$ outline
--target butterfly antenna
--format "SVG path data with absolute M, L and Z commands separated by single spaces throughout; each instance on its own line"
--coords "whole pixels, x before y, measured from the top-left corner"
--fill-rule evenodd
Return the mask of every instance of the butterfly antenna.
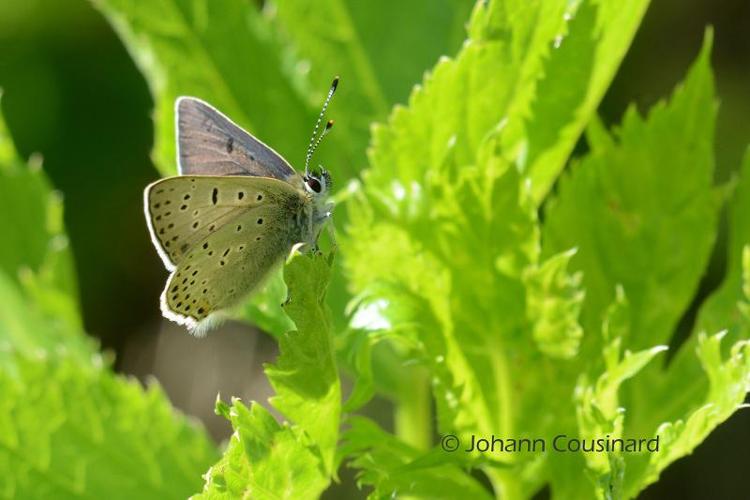
M 309 171 L 309 163 L 312 156 L 325 135 L 326 135 L 333 125 L 333 121 L 329 120 L 326 124 L 325 129 L 318 137 L 317 134 L 320 124 L 323 119 L 328 106 L 337 88 L 340 77 L 336 76 L 333 81 L 314 127 L 308 147 L 305 159 L 305 169 L 306 175 Z

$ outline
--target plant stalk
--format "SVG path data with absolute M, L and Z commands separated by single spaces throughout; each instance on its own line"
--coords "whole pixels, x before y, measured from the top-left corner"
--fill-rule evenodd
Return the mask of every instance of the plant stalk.
M 426 451 L 432 446 L 432 427 L 431 394 L 429 383 L 428 372 L 422 367 L 413 367 L 409 371 L 409 375 L 404 382 L 400 399 L 394 411 L 394 421 L 395 433 L 401 440 L 419 450 Z

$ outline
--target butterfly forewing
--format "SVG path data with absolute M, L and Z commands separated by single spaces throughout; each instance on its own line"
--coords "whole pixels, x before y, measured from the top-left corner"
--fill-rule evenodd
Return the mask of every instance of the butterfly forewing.
M 296 174 L 293 168 L 275 151 L 242 129 L 220 112 L 201 100 L 191 97 L 180 97 L 176 103 L 179 172 L 183 175 L 243 175 L 269 177 L 284 180 Z
M 152 238 L 166 266 L 171 270 L 182 261 L 189 250 L 199 242 L 223 226 L 231 223 L 249 209 L 269 204 L 288 203 L 287 198 L 292 199 L 299 198 L 299 192 L 287 183 L 270 178 L 240 177 L 235 176 L 223 177 L 181 176 L 157 181 L 146 188 L 145 195 L 146 216 Z

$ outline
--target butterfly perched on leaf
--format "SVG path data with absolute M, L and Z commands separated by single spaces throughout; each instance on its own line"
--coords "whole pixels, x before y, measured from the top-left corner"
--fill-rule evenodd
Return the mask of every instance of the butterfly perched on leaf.
M 159 180 L 146 187 L 144 193 L 144 210 L 152 241 L 170 274 L 161 297 L 161 310 L 165 317 L 187 327 L 192 333 L 200 335 L 209 329 L 221 312 L 239 303 L 259 288 L 270 274 L 299 243 L 315 248 L 320 231 L 331 216 L 333 205 L 327 201 L 332 184 L 330 174 L 322 168 L 311 170 L 308 166 L 313 153 L 333 124 L 330 120 L 318 136 L 317 131 L 339 80 L 335 78 L 316 124 L 307 151 L 304 174 L 300 174 L 277 152 L 244 130 L 212 106 L 195 97 L 179 97 L 175 105 L 179 175 Z

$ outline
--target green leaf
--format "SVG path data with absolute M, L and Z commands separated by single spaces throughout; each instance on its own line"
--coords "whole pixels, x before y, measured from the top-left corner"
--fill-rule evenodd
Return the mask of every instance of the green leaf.
M 0 223 L 6 230 L 6 238 L 0 248 L 0 341 L 7 342 L 28 354 L 37 348 L 51 348 L 65 338 L 87 355 L 93 351 L 80 334 L 81 326 L 73 261 L 63 224 L 61 196 L 53 190 L 41 167 L 41 157 L 32 157 L 27 164 L 18 156 L 2 118 L 0 118 Z
M 0 249 L 0 271 L 18 283 L 34 289 L 28 292 L 44 295 L 51 299 L 55 294 L 64 294 L 70 298 L 69 308 L 77 309 L 77 288 L 72 257 L 63 225 L 61 193 L 55 192 L 41 168 L 41 157 L 34 155 L 26 163 L 18 156 L 2 118 L 0 118 L 0 225 L 5 228 L 5 237 Z
M 750 209 L 750 154 L 746 154 L 741 168 L 740 177 L 728 210 L 729 216 L 729 246 L 727 273 L 720 288 L 706 300 L 700 309 L 694 329 L 695 333 L 706 333 L 726 331 L 726 338 L 723 344 L 730 346 L 739 341 L 750 338 L 750 313 L 747 309 L 748 297 L 743 288 L 749 281 L 745 274 L 750 266 L 745 261 L 750 238 L 750 227 L 746 216 Z M 682 346 L 671 363 L 667 375 L 668 379 L 658 388 L 667 393 L 679 390 L 682 397 L 673 400 L 671 404 L 660 408 L 659 414 L 663 420 L 675 420 L 703 403 L 708 386 L 708 381 L 702 374 L 703 368 L 696 362 L 695 353 L 698 346 L 698 335 L 692 335 Z
M 543 75 L 537 86 L 525 128 L 527 132 L 527 152 L 525 161 L 532 184 L 533 197 L 538 203 L 542 201 L 562 169 L 583 129 L 595 113 L 597 107 L 614 76 L 632 40 L 649 3 L 648 0 L 629 0 L 621 2 L 583 0 L 577 10 L 568 23 L 567 33 L 558 35 L 542 70 Z
M 235 431 L 230 440 L 227 448 L 219 462 L 210 468 L 205 476 L 206 481 L 202 493 L 191 497 L 197 499 L 222 499 L 243 498 L 276 499 L 317 498 L 330 481 L 321 473 L 319 456 L 310 449 L 310 443 L 306 435 L 296 428 L 278 424 L 272 415 L 259 404 L 254 403 L 249 409 L 235 398 L 229 410 L 229 418 Z
M 746 155 L 741 171 L 741 176 L 729 208 L 730 236 L 727 275 L 722 285 L 701 307 L 694 330 L 699 334 L 691 336 L 681 348 L 658 383 L 649 383 L 648 392 L 649 398 L 642 401 L 641 419 L 653 426 L 664 424 L 663 429 L 668 437 L 675 443 L 668 455 L 649 465 L 648 483 L 658 479 L 658 473 L 672 461 L 692 451 L 709 431 L 726 419 L 738 408 L 733 404 L 743 389 L 746 376 L 743 365 L 747 350 L 745 343 L 750 336 L 750 298 L 747 293 L 750 250 L 747 245 L 750 239 L 746 217 L 750 199 L 750 156 Z M 727 360 L 723 361 L 719 353 L 719 343 L 724 343 Z M 707 337 L 707 333 L 724 329 L 721 333 Z M 694 357 L 697 351 L 700 359 Z
M 273 3 L 281 29 L 296 49 L 298 56 L 309 62 L 312 86 L 320 97 L 334 75 L 340 75 L 342 84 L 334 104 L 337 127 L 334 134 L 342 139 L 327 148 L 338 148 L 345 145 L 354 156 L 346 160 L 357 166 L 363 164 L 371 123 L 385 119 L 393 104 L 405 101 L 412 86 L 442 54 L 453 54 L 464 38 L 464 26 L 472 4 L 464 0 L 432 0 L 363 2 L 348 0 L 326 0 L 313 3 L 299 0 L 281 0 Z
M 341 389 L 334 354 L 330 315 L 325 299 L 334 253 L 327 257 L 320 254 L 309 256 L 296 253 L 284 268 L 284 276 L 289 288 L 289 298 L 284 308 L 289 317 L 296 324 L 296 330 L 287 333 L 280 340 L 280 355 L 276 363 L 266 367 L 266 372 L 276 394 L 271 400 L 272 405 L 308 435 L 317 448 L 323 460 L 324 471 L 330 475 L 335 471 L 333 461 L 337 443 L 341 401 Z
M 729 237 L 727 261 L 727 273 L 719 290 L 708 299 L 701 309 L 697 322 L 696 330 L 709 332 L 727 329 L 727 341 L 733 343 L 750 335 L 750 325 L 738 305 L 747 300 L 748 292 L 743 287 L 750 281 L 742 272 L 747 269 L 747 265 L 743 265 L 743 259 L 750 244 L 750 211 L 750 148 L 746 153 L 740 169 L 739 178 L 729 208 Z
M 370 498 L 388 498 L 394 495 L 421 498 L 447 499 L 456 498 L 491 498 L 490 493 L 473 478 L 461 469 L 460 451 L 455 453 L 455 457 L 441 450 L 427 453 L 421 453 L 395 438 L 368 419 L 361 417 L 355 417 L 350 420 L 351 427 L 345 434 L 344 452 L 352 458 L 350 465 L 360 470 L 357 476 L 358 485 L 373 487 Z
M 631 311 L 618 313 L 622 318 L 610 323 L 603 338 L 587 337 L 585 354 L 604 341 L 604 374 L 615 381 L 613 358 L 620 347 L 641 351 L 642 361 L 632 366 L 642 372 L 614 400 L 613 393 L 596 395 L 603 387 L 584 389 L 590 401 L 578 409 L 588 416 L 579 422 L 581 433 L 612 432 L 635 438 L 660 438 L 660 452 L 603 457 L 586 457 L 603 497 L 615 492 L 625 498 L 632 497 L 657 478 L 662 469 L 697 446 L 711 430 L 738 408 L 747 390 L 748 377 L 745 342 L 735 342 L 727 360 L 722 359 L 719 348 L 720 336 L 706 337 L 705 333 L 687 342 L 667 369 L 652 363 L 645 367 L 655 344 L 668 342 L 679 320 L 691 302 L 708 259 L 716 233 L 719 199 L 712 185 L 715 106 L 709 59 L 711 35 L 709 30 L 702 52 L 681 87 L 676 90 L 669 103 L 656 105 L 645 121 L 632 109 L 627 112 L 621 129 L 611 138 L 595 121 L 591 133 L 592 151 L 561 184 L 559 198 L 548 204 L 544 238 L 548 251 L 558 251 L 575 244 L 580 250 L 570 264 L 584 272 L 584 283 L 587 293 L 584 308 L 584 329 L 591 331 L 618 288 L 627 294 Z M 731 314 L 713 316 L 717 324 L 733 322 Z M 732 285 L 735 304 L 739 297 L 740 284 L 736 279 Z
M 397 109 L 390 121 L 398 128 L 413 128 L 411 136 L 418 139 L 407 143 L 409 134 L 395 133 L 401 136 L 396 151 L 377 151 L 379 142 L 387 132 L 376 129 L 373 138 L 375 150 L 370 157 L 370 165 L 390 165 L 378 174 L 386 175 L 404 166 L 423 171 L 425 165 L 439 164 L 449 142 L 455 135 L 457 164 L 472 163 L 471 158 L 486 132 L 503 120 L 508 122 L 509 130 L 503 148 L 528 167 L 536 202 L 541 200 L 562 168 L 580 133 L 598 105 L 633 36 L 648 3 L 644 0 L 625 2 L 598 1 L 596 10 L 587 2 L 519 2 L 509 0 L 477 3 L 469 29 L 471 43 L 464 46 L 454 62 L 442 60 L 424 83 L 439 90 L 424 92 L 418 87 L 409 100 L 409 111 Z M 397 155 L 406 151 L 419 161 L 407 162 Z M 403 181 L 411 178 L 407 171 L 399 171 Z M 525 138 L 524 130 L 529 130 L 529 140 Z M 432 95 L 440 95 L 440 101 L 435 101 Z
M 637 374 L 660 353 L 666 351 L 667 346 L 657 346 L 633 353 L 627 350 L 622 354 L 622 344 L 630 329 L 628 318 L 630 314 L 629 306 L 620 287 L 615 301 L 607 310 L 602 331 L 603 338 L 608 341 L 602 352 L 604 367 L 594 383 L 590 383 L 586 375 L 580 377 L 575 391 L 577 408 L 578 434 L 581 439 L 595 442 L 602 439 L 640 440 L 644 437 L 623 434 L 624 422 L 627 417 L 627 410 L 621 406 L 619 391 L 622 384 Z M 631 479 L 631 475 L 625 465 L 625 453 L 616 448 L 612 451 L 588 452 L 583 454 L 588 469 L 601 498 L 620 498 L 623 494 L 623 481 L 625 477 Z M 580 491 L 580 486 L 575 484 L 576 480 L 567 474 L 561 472 L 553 467 L 554 481 L 558 494 L 562 496 L 564 490 L 571 494 Z
M 167 398 L 155 384 L 145 392 L 137 382 L 118 377 L 96 351 L 96 345 L 82 330 L 76 295 L 71 258 L 62 224 L 62 205 L 36 163 L 27 168 L 18 158 L 0 121 L 0 190 L 10 190 L 0 202 L 14 202 L 0 217 L 11 228 L 9 246 L 0 266 L 0 390 L 3 396 L 0 406 L 0 469 L 4 472 L 0 496 L 10 498 L 159 498 L 184 496 L 200 485 L 199 474 L 217 455 L 207 435 L 172 409 Z M 22 226 L 14 227 L 10 220 L 22 222 Z
M 385 125 L 375 127 L 364 181 L 348 204 L 350 225 L 343 246 L 354 291 L 368 298 L 361 306 L 379 304 L 392 329 L 411 348 L 402 353 L 402 362 L 420 362 L 431 372 L 440 430 L 466 439 L 470 434 L 545 437 L 554 431 L 575 428 L 575 410 L 571 400 L 577 374 L 574 367 L 557 358 L 575 357 L 581 333 L 577 320 L 581 289 L 575 278 L 561 271 L 561 259 L 539 264 L 539 229 L 533 196 L 536 181 L 524 182 L 527 143 L 524 130 L 535 102 L 534 128 L 550 117 L 553 129 L 574 121 L 571 130 L 559 137 L 549 131 L 535 130 L 533 151 L 540 159 L 548 147 L 560 161 L 548 179 L 553 179 L 595 106 L 632 35 L 646 2 L 627 3 L 623 27 L 598 57 L 602 63 L 592 93 L 579 90 L 588 86 L 589 75 L 573 77 L 576 87 L 568 104 L 590 100 L 581 115 L 563 116 L 535 91 L 547 67 L 552 74 L 583 53 L 596 53 L 603 39 L 591 36 L 599 22 L 603 33 L 615 29 L 614 2 L 596 9 L 575 3 L 494 1 L 476 4 L 469 26 L 469 38 L 455 59 L 442 59 L 411 96 L 407 107 L 397 107 Z M 504 455 L 500 460 L 513 469 L 508 474 L 483 466 L 498 495 L 532 495 L 545 481 L 544 462 Z M 557 36 L 569 30 L 566 50 L 552 51 Z M 538 411 L 539 406 L 554 407 L 559 418 L 552 420 Z M 553 333 L 549 322 L 561 321 L 567 330 Z M 576 21 L 567 26 L 566 17 L 576 13 Z
M 386 125 L 376 126 L 373 130 L 372 147 L 369 153 L 370 167 L 365 173 L 366 185 L 389 186 L 391 182 L 398 182 L 408 190 L 412 182 L 421 182 L 425 172 L 475 163 L 479 145 L 489 131 L 497 126 L 516 100 L 518 91 L 530 92 L 528 87 L 537 75 L 531 71 L 536 68 L 563 21 L 564 5 L 558 2 L 535 2 L 525 7 L 513 2 L 476 3 L 469 27 L 469 39 L 454 60 L 442 58 L 421 85 L 416 87 L 409 98 L 408 107 L 396 107 Z M 539 19 L 539 25 L 532 30 L 532 19 Z
M 630 331 L 622 346 L 634 351 L 647 349 L 654 345 L 667 344 L 678 322 L 692 300 L 708 260 L 715 236 L 719 205 L 713 186 L 713 143 L 715 108 L 712 77 L 709 65 L 711 38 L 709 31 L 704 48 L 682 86 L 677 89 L 668 104 L 660 103 L 653 108 L 644 122 L 631 107 L 616 138 L 608 138 L 601 129 L 595 131 L 596 142 L 591 152 L 560 185 L 559 198 L 548 204 L 543 238 L 550 254 L 577 244 L 579 251 L 570 264 L 584 272 L 584 286 L 587 292 L 582 321 L 586 331 L 594 331 L 617 286 L 621 285 L 631 304 Z M 638 384 L 630 385 L 623 404 L 629 410 L 625 432 L 638 436 L 651 435 L 662 422 L 677 420 L 701 404 L 705 385 L 693 354 L 694 341 L 688 343 L 666 372 L 656 365 L 647 366 Z M 600 338 L 587 336 L 583 349 L 586 354 L 600 350 Z
M 604 310 L 613 299 L 616 286 L 621 283 L 633 309 L 632 335 L 627 346 L 634 351 L 667 343 L 678 320 L 691 301 L 705 267 L 715 238 L 719 204 L 712 188 L 715 105 L 709 59 L 711 40 L 709 33 L 701 53 L 683 85 L 676 90 L 668 105 L 660 103 L 651 110 L 646 121 L 633 108 L 629 109 L 616 136 L 619 140 L 593 150 L 560 183 L 559 196 L 548 204 L 544 229 L 545 253 L 552 254 L 576 246 L 580 249 L 571 262 L 572 268 L 584 272 L 583 284 L 587 292 L 582 321 L 585 329 L 596 331 Z
M 585 293 L 580 286 L 582 274 L 567 275 L 566 270 L 571 257 L 575 254 L 575 250 L 555 255 L 540 265 L 528 268 L 524 275 L 524 282 L 527 290 L 526 311 L 527 318 L 533 325 L 533 336 L 541 351 L 552 357 L 569 358 L 576 356 L 583 332 L 578 320 Z
M 0 467 L 4 472 L 0 495 L 7 498 L 183 498 L 200 485 L 200 472 L 216 458 L 216 451 L 205 434 L 172 409 L 167 398 L 155 384 L 144 392 L 138 382 L 126 380 L 111 373 L 111 369 L 97 354 L 87 363 L 63 356 L 40 353 L 30 358 L 15 352 L 13 368 L 4 364 L 0 370 L 0 389 L 4 397 L 0 401 Z
M 0 273 L 0 368 L 8 364 L 13 364 L 14 352 L 20 352 L 27 356 L 63 350 L 71 356 L 81 360 L 87 360 L 96 350 L 95 343 L 78 329 L 74 329 L 61 317 L 54 316 L 44 304 L 34 300 L 24 293 L 20 287 L 3 273 Z
M 698 339 L 697 355 L 709 381 L 709 389 L 701 405 L 686 413 L 683 418 L 662 423 L 653 434 L 661 439 L 660 452 L 649 455 L 631 455 L 626 457 L 627 468 L 631 471 L 626 477 L 625 487 L 626 497 L 633 497 L 649 484 L 657 480 L 661 471 L 678 458 L 689 454 L 720 424 L 742 407 L 750 382 L 750 345 L 745 341 L 736 342 L 732 347 L 728 357 L 723 359 L 720 349 L 720 344 L 724 336 L 723 332 L 709 337 L 702 333 Z
M 161 172 L 170 175 L 176 173 L 174 119 L 174 102 L 179 95 L 191 95 L 205 99 L 245 128 L 296 163 L 301 159 L 313 119 L 307 104 L 283 69 L 281 52 L 260 14 L 251 3 L 240 0 L 216 2 L 205 0 L 157 0 L 144 3 L 134 0 L 94 0 L 94 4 L 104 14 L 123 40 L 140 69 L 146 77 L 156 104 L 155 120 L 157 132 L 154 159 Z
M 201 498 L 232 498 L 248 495 L 258 498 L 315 498 L 327 487 L 337 468 L 335 460 L 341 408 L 341 390 L 333 350 L 329 311 L 324 301 L 334 255 L 303 255 L 295 252 L 285 267 L 284 274 L 290 294 L 284 308 L 297 329 L 280 337 L 280 357 L 274 365 L 266 366 L 266 373 L 277 394 L 270 401 L 290 422 L 279 425 L 267 410 L 255 402 L 249 409 L 236 399 L 230 407 L 218 400 L 215 412 L 229 417 L 235 432 L 221 461 L 209 470 Z

